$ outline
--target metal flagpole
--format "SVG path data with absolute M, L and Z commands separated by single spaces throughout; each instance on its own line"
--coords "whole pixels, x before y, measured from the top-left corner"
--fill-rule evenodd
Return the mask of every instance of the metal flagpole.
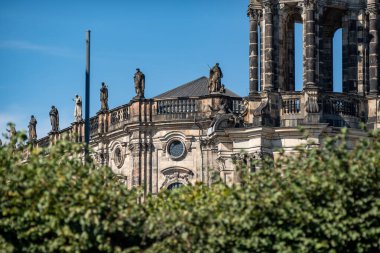
M 90 31 L 89 29 L 86 33 L 86 63 L 85 84 L 85 146 L 86 144 L 85 151 L 85 160 L 88 161 L 89 157 L 89 149 L 90 129 L 90 118 L 89 120 L 90 114 Z

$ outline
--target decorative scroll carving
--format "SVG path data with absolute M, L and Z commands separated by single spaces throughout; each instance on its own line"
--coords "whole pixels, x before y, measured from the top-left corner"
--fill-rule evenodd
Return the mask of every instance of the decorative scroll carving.
M 230 103 L 226 99 L 222 99 L 219 106 L 214 107 L 208 106 L 212 112 L 210 119 L 212 119 L 208 133 L 209 135 L 217 130 L 222 130 L 226 128 L 232 128 L 243 127 L 245 126 L 244 121 L 244 116 L 242 115 L 242 111 L 241 100 L 238 104 L 233 101 L 233 108 L 231 111 Z
M 268 109 L 269 109 L 269 101 L 268 97 L 263 97 L 265 98 L 262 98 L 261 102 L 258 108 L 255 109 L 253 113 L 254 116 L 263 116 L 261 115 L 265 114 L 265 110 Z
M 141 145 L 142 147 L 141 143 L 130 143 L 128 147 L 133 157 L 135 157 L 139 156 L 141 149 Z
M 172 167 L 174 168 L 169 168 L 162 171 L 162 173 L 165 177 L 165 180 L 160 188 L 161 189 L 165 188 L 173 183 L 178 182 L 187 185 L 191 185 L 190 180 L 193 178 L 194 174 L 191 170 L 185 168 L 177 167 Z
M 317 90 L 307 91 L 306 111 L 309 113 L 317 113 L 320 111 L 318 103 L 318 92 Z
M 226 167 L 225 163 L 226 159 L 222 157 L 218 157 L 216 160 L 218 165 L 218 170 L 219 172 L 224 171 Z
M 104 165 L 108 164 L 109 155 L 106 151 L 102 149 L 102 150 L 99 151 L 96 156 L 96 159 L 100 165 Z

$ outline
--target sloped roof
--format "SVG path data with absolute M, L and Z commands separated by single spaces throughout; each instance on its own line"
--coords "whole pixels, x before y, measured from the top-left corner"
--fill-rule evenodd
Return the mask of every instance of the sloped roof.
M 209 95 L 208 86 L 208 78 L 204 76 L 190 82 L 184 84 L 173 89 L 163 93 L 153 98 L 162 99 L 170 98 L 189 97 L 198 97 L 205 96 Z M 241 97 L 228 89 L 226 89 L 225 95 L 232 97 Z

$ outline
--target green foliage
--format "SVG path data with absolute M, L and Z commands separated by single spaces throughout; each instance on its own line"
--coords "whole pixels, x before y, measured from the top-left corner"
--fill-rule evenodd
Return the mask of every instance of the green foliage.
M 17 137 L 11 139 L 11 144 L 0 147 L 0 201 L 1 205 L 0 222 L 0 252 L 58 252 L 94 252 L 98 251 L 117 252 L 122 249 L 140 245 L 139 237 L 144 214 L 137 204 L 137 194 L 133 191 L 128 191 L 122 186 L 113 180 L 112 172 L 107 168 L 96 168 L 92 163 L 84 165 L 80 156 L 83 152 L 82 146 L 66 142 L 60 142 L 49 150 L 49 155 L 44 155 L 44 150 L 34 149 L 26 163 L 24 153 L 13 149 L 16 139 L 24 139 L 22 135 L 18 133 Z
M 112 179 L 112 174 L 108 168 L 96 168 L 91 164 L 83 165 L 78 154 L 82 152 L 82 147 L 64 142 L 53 147 L 47 157 L 37 150 L 31 154 L 27 163 L 23 162 L 20 154 L 9 146 L 0 147 L 0 191 L 1 205 L 0 228 L 0 251 L 48 252 L 52 251 L 101 252 L 127 251 L 144 252 L 380 252 L 380 135 L 372 132 L 370 138 L 359 141 L 352 151 L 347 151 L 344 133 L 334 138 L 327 138 L 321 148 L 299 149 L 299 153 L 291 157 L 284 156 L 273 165 L 273 161 L 267 160 L 259 164 L 260 170 L 247 176 L 243 173 L 242 183 L 231 187 L 218 183 L 210 187 L 201 184 L 170 191 L 165 191 L 154 197 L 147 197 L 142 204 L 138 204 L 139 194 L 134 191 L 129 191 Z M 239 168 L 242 172 L 248 168 Z

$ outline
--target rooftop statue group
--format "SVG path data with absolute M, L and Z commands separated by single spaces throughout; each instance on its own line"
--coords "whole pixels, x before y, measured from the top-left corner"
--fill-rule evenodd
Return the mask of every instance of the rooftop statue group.
M 224 85 L 220 82 L 223 77 L 223 74 L 220 67 L 219 68 L 219 63 L 216 63 L 214 67 L 210 69 L 210 73 L 208 85 L 209 93 L 224 93 L 225 91 Z M 145 84 L 145 75 L 137 68 L 133 78 L 134 79 L 134 83 L 136 95 L 133 99 L 139 99 L 144 98 Z M 58 109 L 53 105 L 49 113 L 51 126 L 51 133 L 55 133 L 59 131 L 59 116 Z M 108 87 L 103 81 L 100 90 L 100 97 L 101 107 L 100 112 L 108 111 Z M 83 121 L 82 112 L 82 98 L 77 94 L 73 100 L 75 104 L 74 113 L 75 122 L 79 123 L 79 122 Z M 37 136 L 36 129 L 37 122 L 36 118 L 32 115 L 28 126 L 29 132 L 29 140 L 32 142 L 37 140 Z

